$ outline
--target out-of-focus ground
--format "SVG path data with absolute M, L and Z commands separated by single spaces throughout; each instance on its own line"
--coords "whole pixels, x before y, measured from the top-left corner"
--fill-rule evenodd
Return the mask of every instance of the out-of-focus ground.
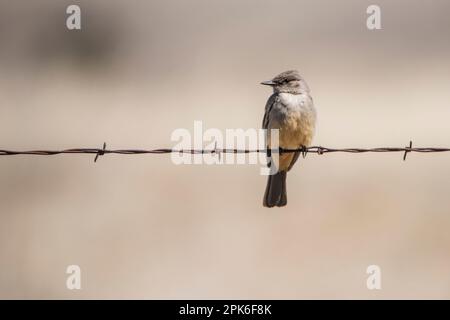
M 266 178 L 259 174 L 259 165 L 193 166 L 171 164 L 170 155 L 104 156 L 96 164 L 90 155 L 66 155 L 50 157 L 17 156 L 0 158 L 0 298 L 450 298 L 450 154 L 410 154 L 404 163 L 401 154 L 331 154 L 322 156 L 310 155 L 293 169 L 288 178 L 288 207 L 270 210 L 261 207 Z M 298 68 L 309 83 L 319 115 L 315 144 L 333 147 L 406 146 L 411 138 L 416 146 L 450 146 L 450 80 L 449 1 L 376 1 L 382 8 L 382 31 L 369 31 L 366 27 L 366 7 L 374 1 L 237 1 L 137 1 L 50 1 L 0 0 L 0 149 L 58 149 L 74 147 L 100 147 L 105 140 L 110 148 L 144 148 L 171 147 L 170 135 L 175 128 L 193 129 L 193 120 L 203 120 L 205 128 L 259 128 L 269 90 L 258 83 L 286 69 Z M 74 2 L 82 7 L 82 32 L 65 30 L 66 7 Z M 77 263 L 82 268 L 82 291 L 66 290 L 66 266 Z M 382 290 L 369 291 L 366 287 L 366 267 L 373 264 L 382 267 Z

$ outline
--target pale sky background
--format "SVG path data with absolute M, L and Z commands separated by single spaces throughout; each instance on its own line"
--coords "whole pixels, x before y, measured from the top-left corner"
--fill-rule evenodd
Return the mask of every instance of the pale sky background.
M 266 178 L 259 174 L 259 165 L 213 166 L 175 166 L 168 155 L 104 156 L 95 164 L 91 155 L 32 156 L 0 157 L 0 298 L 143 298 L 147 299 L 250 298 L 264 299 L 339 298 L 450 298 L 450 204 L 447 200 L 450 189 L 450 154 L 410 154 L 404 163 L 401 154 L 351 154 L 311 155 L 300 161 L 288 176 L 288 206 L 280 210 L 261 207 Z M 105 140 L 110 148 L 148 148 L 171 147 L 170 134 L 177 128 L 193 129 L 194 120 L 202 120 L 206 128 L 259 128 L 269 90 L 258 83 L 288 69 L 297 68 L 309 83 L 319 115 L 315 145 L 344 147 L 406 146 L 412 139 L 415 146 L 450 146 L 450 40 L 449 1 L 329 1 L 246 0 L 132 1 L 0 0 L 0 149 L 59 149 L 75 147 L 100 147 Z M 82 31 L 68 31 L 65 26 L 67 5 L 80 4 L 82 11 Z M 366 6 L 376 2 L 382 9 L 382 30 L 370 31 L 366 28 Z M 82 269 L 82 291 L 66 290 L 66 266 L 77 263 Z M 373 264 L 381 266 L 383 290 L 369 291 L 366 287 L 366 267 Z

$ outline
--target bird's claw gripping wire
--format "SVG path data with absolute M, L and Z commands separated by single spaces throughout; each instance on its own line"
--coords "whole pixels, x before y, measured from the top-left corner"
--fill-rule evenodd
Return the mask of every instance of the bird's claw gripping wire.
M 306 146 L 302 145 L 301 148 L 301 153 L 303 158 L 307 158 L 306 157 L 308 153 L 308 148 Z

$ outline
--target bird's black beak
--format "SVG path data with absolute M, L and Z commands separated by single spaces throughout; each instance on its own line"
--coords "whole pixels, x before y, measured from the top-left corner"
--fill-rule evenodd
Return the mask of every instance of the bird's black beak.
M 263 85 L 274 86 L 275 84 L 276 83 L 271 80 L 267 80 L 269 81 L 264 81 L 260 83 Z

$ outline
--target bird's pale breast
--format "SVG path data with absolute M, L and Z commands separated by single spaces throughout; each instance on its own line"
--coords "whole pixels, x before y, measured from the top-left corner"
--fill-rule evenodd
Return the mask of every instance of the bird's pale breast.
M 301 146 L 309 146 L 313 137 L 315 129 L 315 122 L 316 116 L 311 97 L 307 94 L 297 94 L 281 93 L 279 96 L 279 102 L 274 105 L 274 108 L 271 113 L 271 119 L 270 128 L 276 128 L 280 129 L 279 136 L 280 147 L 293 149 L 298 148 Z

